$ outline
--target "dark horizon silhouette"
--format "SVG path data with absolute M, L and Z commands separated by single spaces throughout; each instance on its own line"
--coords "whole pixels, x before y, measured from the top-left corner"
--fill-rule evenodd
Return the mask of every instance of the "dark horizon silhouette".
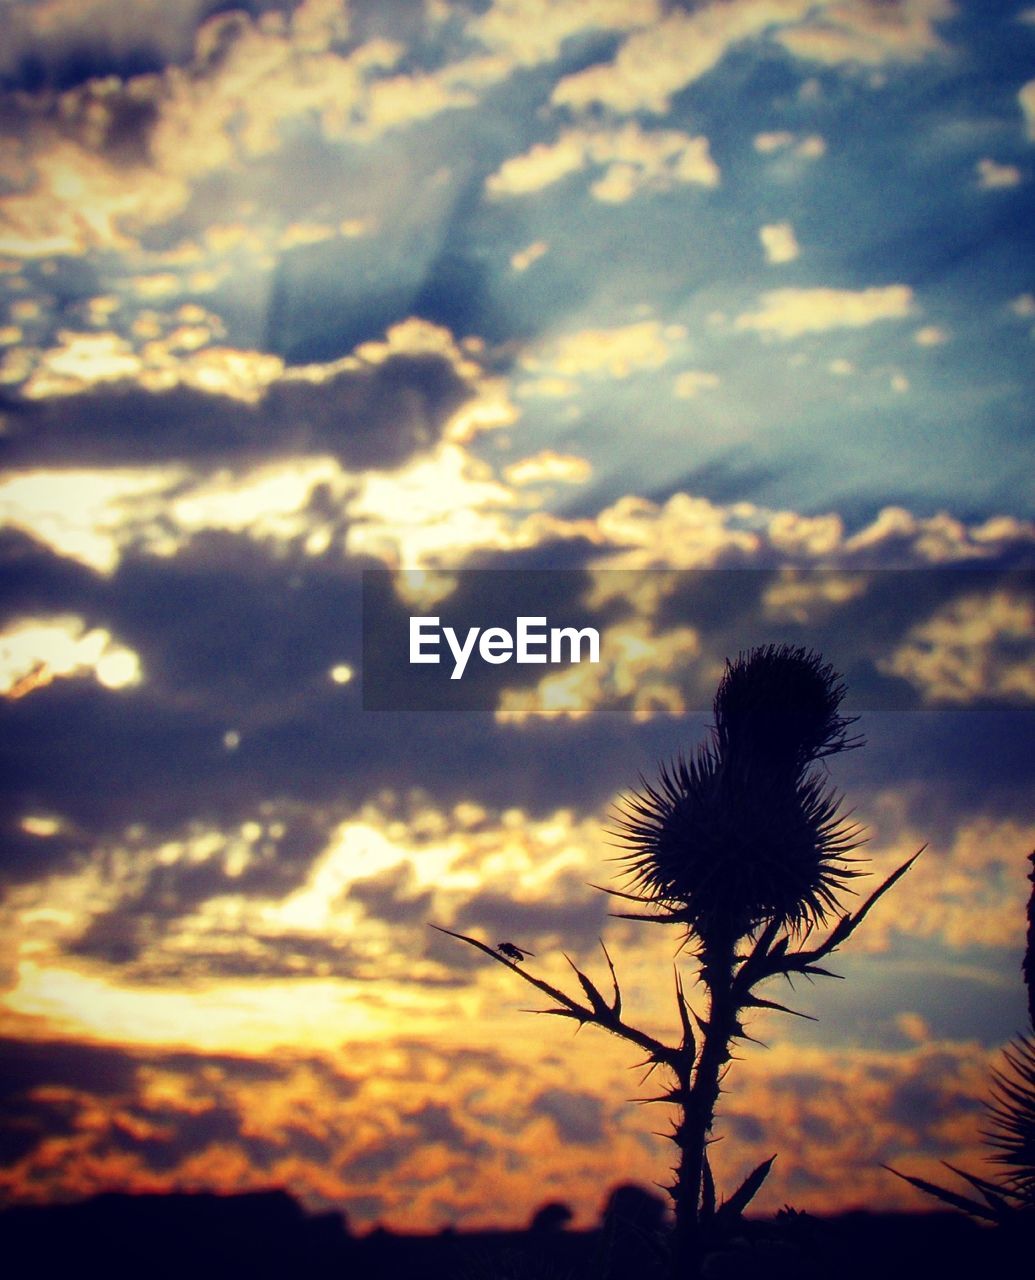
M 569 1229 L 559 1202 L 546 1202 L 525 1228 L 501 1227 L 461 1231 L 448 1227 L 434 1233 L 401 1233 L 378 1227 L 353 1236 L 342 1212 L 308 1213 L 285 1189 L 216 1196 L 207 1192 L 150 1194 L 110 1192 L 70 1204 L 13 1206 L 0 1211 L 0 1257 L 11 1280 L 64 1280 L 83 1272 L 114 1280 L 342 1280 L 393 1280 L 413 1276 L 433 1280 L 632 1280 L 665 1275 L 664 1265 L 652 1259 L 643 1234 L 666 1209 L 662 1197 L 638 1184 L 618 1184 L 608 1196 L 599 1222 L 588 1229 Z M 1012 1260 L 1015 1243 L 955 1212 L 888 1214 L 858 1210 L 829 1218 L 784 1212 L 778 1220 L 748 1216 L 738 1239 L 713 1260 L 708 1276 L 721 1280 L 763 1275 L 769 1280 L 874 1280 L 914 1280 L 989 1275 Z

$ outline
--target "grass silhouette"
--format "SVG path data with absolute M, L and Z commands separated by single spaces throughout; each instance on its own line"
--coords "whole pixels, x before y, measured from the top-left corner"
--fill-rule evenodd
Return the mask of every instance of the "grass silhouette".
M 986 1102 L 986 1139 L 990 1149 L 990 1160 L 998 1166 L 998 1177 L 989 1179 L 946 1163 L 946 1167 L 980 1195 L 979 1199 L 886 1166 L 890 1172 L 932 1197 L 978 1219 L 992 1223 L 1023 1236 L 1028 1243 L 1035 1239 L 1035 869 L 1029 876 L 1033 883 L 1027 910 L 1028 921 L 1027 944 L 1022 970 L 1028 991 L 1029 1030 L 1017 1036 L 1003 1051 L 1003 1066 L 993 1069 L 990 1101 Z M 1029 858 L 1035 868 L 1035 852 Z

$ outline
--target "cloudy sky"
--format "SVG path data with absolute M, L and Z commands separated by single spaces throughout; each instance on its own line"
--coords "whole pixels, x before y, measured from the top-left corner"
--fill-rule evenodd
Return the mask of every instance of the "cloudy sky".
M 621 1046 L 531 1015 L 512 975 L 427 928 L 429 922 L 532 949 L 538 972 L 564 981 L 564 953 L 599 972 L 601 935 L 616 960 L 629 1016 L 660 1033 L 675 1030 L 671 969 L 677 936 L 609 918 L 609 812 L 620 795 L 703 734 L 724 657 L 769 640 L 816 646 L 844 673 L 868 746 L 832 763 L 877 875 L 929 848 L 835 966 L 848 980 L 795 993 L 818 1023 L 759 1018 L 724 1099 L 715 1158 L 722 1186 L 777 1150 L 762 1208 L 919 1205 L 879 1164 L 932 1174 L 942 1158 L 982 1169 L 980 1102 L 996 1052 L 1026 1019 L 1020 970 L 1032 822 L 1032 374 L 1035 333 L 1035 8 L 1002 0 L 260 0 L 0 0 L 0 496 L 3 896 L 0 900 L 0 1198 L 43 1202 L 116 1189 L 287 1187 L 313 1206 L 344 1208 L 357 1228 L 523 1223 L 544 1199 L 564 1199 L 589 1223 L 616 1180 L 663 1181 L 671 1159 Z M 364 569 L 381 617 L 436 614 L 481 626 L 528 608 L 600 627 L 601 664 L 548 672 L 509 665 L 441 711 L 408 705 L 374 633 L 362 660 Z

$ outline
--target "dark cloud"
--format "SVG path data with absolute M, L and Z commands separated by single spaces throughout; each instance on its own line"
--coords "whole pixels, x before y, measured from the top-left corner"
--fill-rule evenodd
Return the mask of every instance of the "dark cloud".
M 980 1114 L 983 1109 L 981 1101 L 969 1095 L 954 1084 L 951 1072 L 955 1065 L 952 1061 L 942 1062 L 925 1060 L 923 1078 L 910 1078 L 902 1081 L 892 1090 L 888 1105 L 888 1116 L 910 1135 L 917 1146 L 929 1150 L 951 1152 L 958 1141 L 954 1134 L 941 1135 L 938 1131 L 940 1124 L 968 1114 Z
M 8 528 L 0 531 L 0 615 L 6 622 L 21 614 L 54 614 L 67 611 L 71 602 L 88 609 L 95 606 L 99 593 L 100 580 L 97 575 L 81 564 L 57 555 L 23 532 Z
M 237 1113 L 228 1107 L 216 1105 L 187 1111 L 167 1107 L 152 1109 L 132 1106 L 115 1114 L 111 1119 L 105 1146 L 136 1154 L 149 1169 L 157 1173 L 168 1173 L 186 1159 L 203 1151 L 214 1144 L 229 1145 L 237 1144 L 242 1136 L 241 1119 Z M 163 1136 L 141 1136 L 141 1123 L 158 1128 Z
M 606 895 L 594 891 L 579 879 L 561 876 L 552 883 L 550 893 L 555 896 L 532 902 L 522 902 L 502 893 L 487 891 L 479 892 L 463 904 L 457 912 L 456 926 L 465 933 L 476 926 L 484 929 L 497 940 L 514 942 L 521 946 L 556 937 L 567 948 L 584 951 L 593 947 L 603 932 L 609 907 Z
M 470 1137 L 457 1123 L 449 1107 L 436 1103 L 427 1103 L 407 1117 L 407 1121 L 416 1128 L 422 1142 L 426 1144 L 440 1144 L 471 1155 L 489 1155 L 490 1148 L 483 1140 Z
M 291 1065 L 273 1056 L 262 1059 L 223 1053 L 209 1053 L 203 1054 L 180 1051 L 163 1051 L 155 1054 L 144 1055 L 144 1060 L 149 1065 L 181 1075 L 191 1076 L 203 1066 L 218 1073 L 222 1077 L 248 1083 L 267 1083 L 283 1078 Z M 311 1069 L 338 1081 L 339 1092 L 345 1088 L 345 1080 L 329 1072 L 322 1060 L 313 1060 L 309 1065 Z
M 260 402 L 255 405 L 185 387 L 152 393 L 127 382 L 96 388 L 75 395 L 32 401 L 8 399 L 5 410 L 8 429 L 0 443 L 0 461 L 11 467 L 131 465 L 179 462 L 201 471 L 219 466 L 241 469 L 267 459 L 332 454 L 350 469 L 391 468 L 432 447 L 440 439 L 445 423 L 471 392 L 447 359 L 436 355 L 394 354 L 379 363 L 339 372 L 320 382 L 286 379 L 274 383 Z
M 553 1122 L 562 1141 L 577 1146 L 595 1146 L 605 1140 L 604 1112 L 601 1100 L 594 1095 L 582 1091 L 553 1088 L 541 1092 L 535 1099 L 532 1105 L 534 1109 L 548 1116 Z
M 871 787 L 888 786 L 890 779 L 908 791 L 911 784 L 923 784 L 924 792 L 913 796 L 912 808 L 934 832 L 948 835 L 953 823 L 964 814 L 986 812 L 1000 816 L 1030 817 L 1030 788 L 1032 780 L 1032 757 L 1028 746 L 1035 736 L 1035 710 L 1021 707 L 982 705 L 963 707 L 922 708 L 912 712 L 865 712 L 859 724 L 867 739 L 866 747 L 844 761 L 838 772 L 848 789 L 856 784 Z
M 136 1059 L 122 1050 L 66 1041 L 27 1041 L 5 1038 L 0 1043 L 0 1095 L 6 1103 L 15 1097 L 26 1095 L 42 1083 L 86 1091 L 100 1097 L 111 1097 L 125 1092 L 132 1086 L 136 1073 Z
M 116 0 L 84 7 L 63 4 L 59 20 L 36 17 L 33 3 L 6 5 L 5 24 L 5 46 L 0 61 L 0 89 L 32 92 L 70 89 L 93 78 L 118 77 L 122 79 L 163 70 L 169 65 L 189 62 L 193 54 L 196 30 L 209 16 L 226 11 L 242 11 L 256 16 L 269 10 L 294 8 L 293 0 L 138 0 L 131 14 Z
M 185 719 L 202 711 L 215 723 L 229 719 L 243 736 L 277 722 L 308 717 L 313 705 L 334 694 L 340 707 L 355 703 L 351 689 L 336 695 L 328 677 L 332 665 L 343 662 L 359 667 L 360 605 L 357 571 L 362 562 L 346 569 L 333 557 L 313 559 L 294 547 L 283 557 L 240 536 L 209 532 L 195 539 L 171 561 L 129 556 L 123 563 L 108 588 L 104 624 L 141 655 L 149 683 L 148 697 L 179 711 Z
M 353 882 L 348 889 L 348 897 L 361 903 L 367 915 L 390 924 L 411 925 L 424 922 L 429 917 L 433 895 L 431 891 L 411 892 L 412 873 L 408 866 L 400 865 L 378 875 Z
M 342 687 L 328 679 L 331 666 L 345 661 L 366 678 L 360 651 L 360 562 L 271 548 L 239 535 L 208 532 L 168 559 L 129 553 L 109 578 L 78 568 L 16 533 L 0 541 L 6 616 L 75 612 L 139 652 L 146 679 L 137 688 L 106 690 L 85 677 L 56 682 L 0 709 L 5 878 L 45 875 L 138 824 L 148 840 L 183 837 L 192 823 L 229 831 L 270 805 L 285 825 L 268 858 L 257 859 L 230 885 L 220 862 L 156 869 L 113 916 L 96 920 L 76 946 L 114 963 L 139 960 L 145 941 L 218 892 L 281 896 L 301 883 L 334 824 L 379 793 L 419 790 L 442 811 L 463 800 L 540 815 L 561 807 L 592 814 L 664 760 L 704 739 L 713 689 L 702 682 L 702 663 L 675 677 L 700 715 L 632 723 L 620 703 L 584 720 L 498 725 L 489 713 L 363 712 L 358 679 Z M 882 787 L 921 784 L 924 833 L 948 835 L 963 812 L 1025 816 L 1035 711 L 988 702 L 966 707 L 917 708 L 915 694 L 874 667 L 919 622 L 954 599 L 1030 584 L 1030 575 L 968 570 L 868 574 L 864 593 L 816 625 L 761 620 L 761 597 L 777 581 L 772 571 L 687 573 L 657 615 L 658 630 L 688 624 L 700 630 L 708 653 L 720 658 L 750 643 L 775 640 L 815 645 L 848 676 L 848 710 L 860 713 L 869 745 L 832 765 L 833 778 L 855 804 Z M 617 576 L 613 602 L 592 615 L 581 601 L 588 581 L 584 571 L 506 574 L 507 556 L 489 559 L 494 572 L 460 574 L 460 589 L 441 608 L 457 626 L 513 619 L 518 606 L 568 621 L 607 623 L 626 615 L 640 575 Z M 491 894 L 475 896 L 455 919 L 461 928 L 479 925 L 503 937 L 556 935 L 589 946 L 602 928 L 603 899 L 573 887 L 559 903 L 515 905 Z M 428 916 L 430 899 L 389 878 L 362 886 L 357 894 L 370 913 L 396 925 Z M 259 964 L 280 972 L 282 953 L 350 972 L 355 958 L 342 950 L 317 956 L 299 943 L 284 953 L 271 950 Z M 22 816 L 40 812 L 61 815 L 65 828 L 45 840 L 21 829 Z M 405 608 L 385 595 L 382 607 L 404 620 Z M 436 934 L 427 944 L 438 959 L 446 954 Z M 538 670 L 513 668 L 516 684 Z
M 344 938 L 324 938 L 302 933 L 279 932 L 265 937 L 252 932 L 247 950 L 197 944 L 185 955 L 179 949 L 165 949 L 163 943 L 175 930 L 174 920 L 138 914 L 132 901 L 97 918 L 67 949 L 70 954 L 95 958 L 120 967 L 120 977 L 127 982 L 162 984 L 218 978 L 223 980 L 238 978 L 273 979 L 327 977 L 366 979 L 384 976 L 376 960 L 368 959 Z
M 341 1101 L 355 1095 L 360 1082 L 323 1059 L 257 1059 L 231 1055 L 118 1049 L 55 1041 L 26 1042 L 8 1038 L 0 1042 L 0 1164 L 10 1165 L 31 1154 L 47 1139 L 83 1132 L 83 1116 L 90 1114 L 91 1151 L 98 1157 L 115 1150 L 132 1153 L 154 1174 L 168 1174 L 188 1158 L 216 1145 L 239 1148 L 256 1167 L 268 1167 L 279 1154 L 287 1153 L 327 1163 L 337 1150 L 325 1134 L 310 1132 L 301 1113 L 295 1123 L 273 1133 L 257 1134 L 253 1124 L 246 1122 L 235 1094 L 238 1085 L 267 1085 L 288 1081 L 299 1065 L 318 1079 L 326 1098 Z M 185 1085 L 190 1102 L 182 1107 L 171 1101 L 152 1102 L 145 1086 L 151 1072 L 174 1076 Z M 429 1133 L 435 1126 L 435 1116 L 428 1116 Z
M 413 1143 L 411 1137 L 403 1136 L 386 1139 L 369 1145 L 343 1163 L 342 1171 L 346 1176 L 359 1182 L 369 1181 L 375 1182 L 383 1176 L 391 1173 L 412 1153 Z
M 803 1134 L 817 1144 L 830 1147 L 836 1143 L 837 1132 L 834 1126 L 824 1117 L 807 1113 L 800 1119 L 800 1127 Z M 764 1128 L 759 1124 L 759 1130 L 755 1141 L 761 1141 L 765 1134 Z
M 766 1133 L 765 1127 L 759 1118 L 749 1114 L 733 1111 L 724 1111 L 721 1116 L 721 1123 L 723 1128 L 731 1132 L 737 1141 L 750 1144 L 761 1142 Z
M 395 1172 L 418 1148 L 436 1145 L 444 1146 L 452 1153 L 485 1158 L 492 1150 L 484 1140 L 470 1136 L 457 1122 L 449 1108 L 438 1103 L 427 1103 L 402 1117 L 406 1132 L 373 1142 L 342 1164 L 342 1172 L 351 1179 L 360 1181 L 368 1179 L 373 1180 L 387 1174 L 399 1175 Z
M 59 1135 L 69 1135 L 75 1131 L 79 1110 L 73 1100 L 68 1098 L 54 1099 L 23 1098 L 14 1105 L 0 1101 L 0 1168 L 9 1167 L 36 1151 L 47 1138 Z
M 522 806 L 535 816 L 565 805 L 594 811 L 619 786 L 629 782 L 645 755 L 628 725 L 540 725 L 496 733 L 489 716 L 439 716 L 359 712 L 354 694 L 325 682 L 327 694 L 284 701 L 279 715 L 263 714 L 262 702 L 216 712 L 184 691 L 178 707 L 163 706 L 142 690 L 109 692 L 84 681 L 63 681 L 0 709 L 0 758 L 5 766 L 3 785 L 16 856 L 10 869 L 38 875 L 98 839 L 120 839 L 129 825 L 142 823 L 153 836 L 179 836 L 192 820 L 224 829 L 251 818 L 272 795 L 293 806 L 327 807 L 342 816 L 381 792 L 421 788 L 436 806 L 446 809 L 465 799 L 493 807 Z M 319 848 L 325 825 L 301 821 L 293 843 L 275 859 L 241 878 L 243 891 L 288 891 Z M 40 811 L 61 813 L 76 834 L 42 840 L 18 833 L 20 816 Z M 233 752 L 224 748 L 223 733 L 242 723 L 241 745 Z M 199 872 L 193 883 L 196 890 L 210 873 L 220 885 L 219 873 Z M 593 762 L 573 769 L 573 759 Z

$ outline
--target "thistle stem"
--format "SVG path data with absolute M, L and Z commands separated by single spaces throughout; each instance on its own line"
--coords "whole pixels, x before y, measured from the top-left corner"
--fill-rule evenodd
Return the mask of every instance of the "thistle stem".
M 730 1058 L 729 1047 L 737 1026 L 738 1008 L 733 991 L 734 945 L 732 938 L 709 947 L 703 959 L 701 975 L 709 994 L 709 1016 L 705 1025 L 702 1046 L 692 1082 L 681 1080 L 682 1116 L 673 1137 L 680 1149 L 680 1162 L 672 1192 L 675 1213 L 675 1246 L 673 1252 L 673 1280 L 694 1280 L 699 1275 L 706 1248 L 702 1195 L 707 1145 L 715 1114 L 723 1071 Z

